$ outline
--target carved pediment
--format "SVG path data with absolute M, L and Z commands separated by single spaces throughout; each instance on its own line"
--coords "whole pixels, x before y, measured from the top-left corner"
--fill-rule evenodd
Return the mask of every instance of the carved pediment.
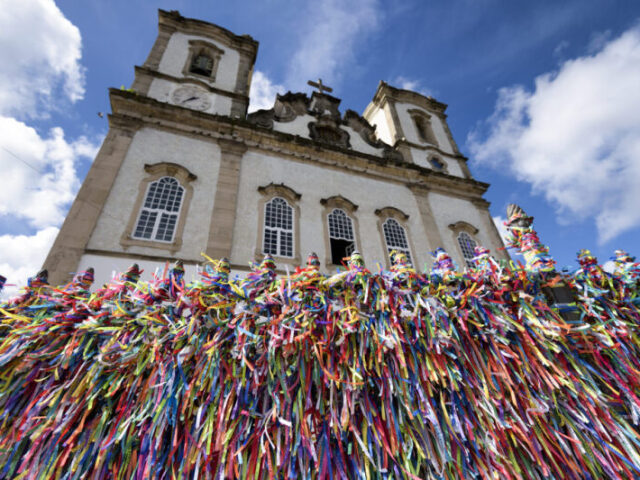
M 247 115 L 247 119 L 249 122 L 261 127 L 272 129 L 275 114 L 274 113 L 274 109 L 262 109 Z
M 309 130 L 309 134 L 312 139 L 322 143 L 338 146 L 344 148 L 350 148 L 349 138 L 349 134 L 347 131 L 340 129 L 339 124 L 330 116 L 320 118 L 317 122 L 311 122 L 308 124 Z
M 282 96 L 278 94 L 274 105 L 275 119 L 279 122 L 289 122 L 300 116 L 304 115 L 307 113 L 310 100 L 305 93 L 296 93 L 288 92 Z
M 339 107 L 341 100 L 326 94 L 321 94 L 315 91 L 312 95 L 309 110 L 312 115 L 323 118 L 330 117 L 337 123 L 339 123 L 341 119 L 341 115 L 338 107 Z
M 283 123 L 291 122 L 301 116 L 309 115 L 316 119 L 308 123 L 309 138 L 322 143 L 348 149 L 352 148 L 350 140 L 350 133 L 342 127 L 348 126 L 361 137 L 368 145 L 381 150 L 382 158 L 395 162 L 404 162 L 403 155 L 397 150 L 375 137 L 376 128 L 354 110 L 347 110 L 342 118 L 338 107 L 339 107 L 341 100 L 328 94 L 315 92 L 309 97 L 304 93 L 287 92 L 283 95 L 277 94 L 273 108 L 256 111 L 247 116 L 247 120 L 257 126 L 270 129 L 274 129 L 274 122 Z

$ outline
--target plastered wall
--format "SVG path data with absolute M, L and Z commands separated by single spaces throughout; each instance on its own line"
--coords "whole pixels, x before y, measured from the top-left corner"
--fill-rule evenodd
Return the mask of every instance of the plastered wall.
M 133 139 L 95 229 L 87 248 L 112 251 L 120 251 L 124 248 L 120 243 L 121 236 L 125 231 L 134 207 L 142 181 L 148 175 L 143 165 L 164 162 L 176 163 L 184 167 L 198 178 L 191 183 L 194 191 L 184 229 L 182 248 L 174 255 L 187 259 L 198 258 L 200 252 L 205 250 L 220 159 L 219 147 L 216 143 L 173 134 L 149 128 L 144 128 L 137 132 Z M 129 246 L 125 252 L 152 255 L 167 255 L 167 251 L 161 249 L 137 246 Z
M 379 180 L 330 168 L 312 165 L 267 155 L 254 151 L 247 151 L 242 161 L 238 200 L 238 213 L 234 230 L 233 261 L 244 263 L 254 259 L 255 250 L 261 246 L 261 241 L 258 237 L 258 222 L 256 210 L 262 196 L 258 189 L 271 183 L 284 185 L 303 195 L 298 203 L 301 212 L 300 227 L 300 253 L 303 260 L 311 250 L 318 254 L 323 265 L 327 263 L 324 226 L 326 219 L 320 199 L 340 195 L 359 206 L 355 214 L 358 219 L 361 244 L 357 246 L 371 267 L 377 262 L 384 264 L 386 253 L 378 228 L 378 217 L 373 211 L 389 206 L 397 208 L 410 216 L 407 222 L 409 235 L 415 248 L 413 255 L 420 266 L 426 260 L 429 249 L 415 200 L 411 192 L 403 185 Z

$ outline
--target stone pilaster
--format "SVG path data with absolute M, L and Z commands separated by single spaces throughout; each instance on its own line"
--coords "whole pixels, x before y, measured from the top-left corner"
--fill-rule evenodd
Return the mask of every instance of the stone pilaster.
M 507 251 L 504 247 L 504 244 L 495 224 L 489 210 L 490 202 L 483 199 L 472 200 L 473 205 L 477 208 L 483 223 L 483 226 L 486 231 L 488 236 L 493 240 L 495 247 L 491 248 L 493 256 L 499 259 L 510 260 L 510 257 Z
M 409 188 L 412 192 L 416 201 L 424 229 L 427 240 L 429 244 L 430 248 L 434 249 L 438 247 L 445 247 L 433 214 L 429 200 L 429 188 L 424 185 L 410 185 Z
M 241 162 L 242 157 L 248 148 L 245 144 L 233 141 L 220 139 L 218 143 L 221 150 L 221 158 L 212 214 L 206 250 L 206 254 L 212 258 L 230 257 L 233 243 L 233 233 L 235 222 Z
M 49 280 L 52 285 L 60 285 L 69 281 L 76 270 L 89 241 L 135 133 L 136 129 L 116 126 L 112 126 L 109 131 L 69 211 L 53 245 L 44 263 L 44 268 L 49 269 Z
M 170 26 L 161 24 L 159 27 L 159 32 L 155 42 L 144 64 L 144 67 L 154 70 L 158 70 L 161 60 L 168 45 L 171 36 L 176 30 L 175 28 Z M 139 94 L 146 95 L 148 93 L 153 77 L 136 68 L 134 81 L 131 88 Z

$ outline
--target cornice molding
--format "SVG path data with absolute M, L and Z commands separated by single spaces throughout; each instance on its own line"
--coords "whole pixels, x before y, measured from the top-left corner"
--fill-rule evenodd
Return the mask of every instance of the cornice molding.
M 159 8 L 159 30 L 168 29 L 172 31 L 179 31 L 194 35 L 201 35 L 218 41 L 232 48 L 243 51 L 251 55 L 252 58 L 255 62 L 259 43 L 248 35 L 237 35 L 226 29 L 215 24 L 196 19 L 187 18 L 182 16 L 178 11 L 166 11 Z
M 426 151 L 432 151 L 447 157 L 461 160 L 468 161 L 468 158 L 463 155 L 459 153 L 450 153 L 443 150 L 433 145 L 429 144 L 423 145 L 415 143 L 410 141 L 405 138 L 401 138 L 395 142 L 394 147 L 397 147 L 403 145 L 414 148 Z
M 199 137 L 216 142 L 221 138 L 244 144 L 248 147 L 280 156 L 285 156 L 306 162 L 311 162 L 405 185 L 420 184 L 428 184 L 430 188 L 463 198 L 481 198 L 488 188 L 488 184 L 471 179 L 467 179 L 438 172 L 413 164 L 382 158 L 367 154 L 330 145 L 320 144 L 312 140 L 286 133 L 259 128 L 245 120 L 200 112 L 157 101 L 151 98 L 116 89 L 110 89 L 112 112 L 110 120 L 123 126 L 128 125 L 137 129 L 146 126 Z
M 243 155 L 247 151 L 248 147 L 244 142 L 234 139 L 230 139 L 218 138 L 217 142 L 223 154 L 229 154 L 239 156 Z
M 166 171 L 169 175 L 177 177 L 184 182 L 191 182 L 197 179 L 197 176 L 189 171 L 188 169 L 181 165 L 171 162 L 161 162 L 154 164 L 145 164 L 144 167 L 145 172 L 152 174 L 155 174 L 161 172 Z
M 155 78 L 161 79 L 181 84 L 194 84 L 202 87 L 210 93 L 217 94 L 249 102 L 249 97 L 244 94 L 221 89 L 213 86 L 206 81 L 195 76 L 181 77 L 177 77 L 143 66 L 134 66 L 135 74 Z
M 257 189 L 260 194 L 267 196 L 283 196 L 293 202 L 299 201 L 302 195 L 291 188 L 287 186 L 283 183 L 279 184 L 274 184 L 273 182 L 265 186 L 261 186 Z
M 337 195 L 326 198 L 321 199 L 320 202 L 322 205 L 328 208 L 341 208 L 348 211 L 352 213 L 356 211 L 359 207 L 355 204 L 346 198 L 341 195 Z
M 459 221 L 455 223 L 448 225 L 448 228 L 454 232 L 465 231 L 475 236 L 479 231 L 479 229 L 472 225 L 463 221 Z
M 438 101 L 434 99 L 409 90 L 400 89 L 392 86 L 381 80 L 374 96 L 372 102 L 381 107 L 386 99 L 392 99 L 397 102 L 410 103 L 423 108 L 434 113 L 443 114 L 447 108 L 447 104 Z
M 405 221 L 409 219 L 409 215 L 397 208 L 392 206 L 388 206 L 380 209 L 375 209 L 374 214 L 382 218 L 392 218 L 401 220 Z

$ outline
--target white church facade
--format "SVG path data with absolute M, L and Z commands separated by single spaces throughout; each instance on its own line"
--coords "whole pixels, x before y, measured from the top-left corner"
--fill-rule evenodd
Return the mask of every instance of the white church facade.
M 107 281 L 113 271 L 122 271 L 135 261 L 149 272 L 167 260 L 182 259 L 188 271 L 203 261 L 202 252 L 213 258 L 227 257 L 234 272 L 247 271 L 250 264 L 270 252 L 281 270 L 304 264 L 308 252 L 317 252 L 324 271 L 332 272 L 353 249 L 361 251 L 369 267 L 388 266 L 388 252 L 393 249 L 404 250 L 418 269 L 431 264 L 431 252 L 442 245 L 462 267 L 471 256 L 474 244 L 486 245 L 497 258 L 508 258 L 483 196 L 489 185 L 471 178 L 466 159 L 459 151 L 448 128 L 444 104 L 420 94 L 381 83 L 363 114 L 339 110 L 340 101 L 319 82 L 317 92 L 277 95 L 273 108 L 247 114 L 251 77 L 259 43 L 246 35 L 238 36 L 219 26 L 160 10 L 159 33 L 145 64 L 135 68 L 135 79 L 130 91 L 110 89 L 109 131 L 46 260 L 52 283 L 63 283 L 75 272 L 94 266 L 98 283 Z

